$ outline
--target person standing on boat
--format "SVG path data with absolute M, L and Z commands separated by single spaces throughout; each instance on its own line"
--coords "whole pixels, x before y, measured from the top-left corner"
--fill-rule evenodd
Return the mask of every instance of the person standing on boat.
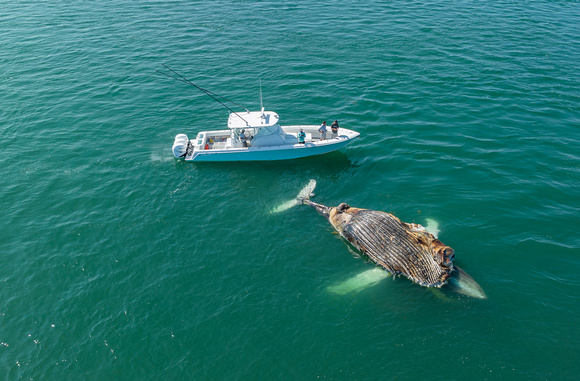
M 298 135 L 298 143 L 301 144 L 305 144 L 305 138 L 306 134 L 303 131 L 303 129 L 300 129 L 300 131 Z
M 318 131 L 319 132 L 321 133 L 321 140 L 325 140 L 326 138 L 326 132 L 327 130 L 326 121 L 323 121 L 321 126 L 320 127 Z
M 242 129 L 240 134 L 239 136 L 240 140 L 245 148 L 246 146 L 247 148 L 247 143 L 245 134 L 245 130 L 243 129 Z
M 338 137 L 338 130 L 339 128 L 338 121 L 336 120 L 331 124 L 332 138 L 334 138 Z

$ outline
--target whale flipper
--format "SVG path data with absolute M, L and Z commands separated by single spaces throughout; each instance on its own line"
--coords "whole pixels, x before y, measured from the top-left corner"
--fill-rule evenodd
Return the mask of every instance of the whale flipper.
M 458 266 L 455 266 L 452 274 L 446 287 L 451 290 L 458 293 L 472 297 L 480 299 L 488 299 L 485 293 L 479 284 L 469 275 L 462 269 Z
M 302 204 L 302 200 L 309 199 L 316 186 L 316 180 L 311 179 L 307 185 L 301 190 L 295 199 L 289 200 L 278 205 L 271 210 L 271 214 L 283 212 L 297 205 Z
M 407 224 L 408 227 L 413 231 L 421 232 L 424 231 L 434 236 L 434 238 L 438 239 L 438 233 L 440 232 L 439 227 L 439 223 L 436 221 L 432 219 L 426 219 L 428 225 L 424 226 L 419 224 Z
M 328 292 L 339 295 L 345 295 L 351 293 L 357 293 L 365 289 L 373 286 L 377 284 L 382 280 L 388 277 L 390 274 L 382 269 L 375 267 L 373 269 L 367 270 L 345 281 L 327 287 Z
M 439 223 L 436 221 L 432 219 L 426 219 L 427 223 L 427 225 L 425 228 L 426 231 L 431 234 L 436 238 L 438 239 L 438 233 L 440 232 L 439 227 Z

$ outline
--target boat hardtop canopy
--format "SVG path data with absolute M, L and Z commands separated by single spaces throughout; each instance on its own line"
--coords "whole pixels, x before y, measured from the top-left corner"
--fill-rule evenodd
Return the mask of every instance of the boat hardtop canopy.
M 236 113 L 230 113 L 228 120 L 228 129 L 253 128 L 259 128 L 273 126 L 277 124 L 279 120 L 279 117 L 277 113 L 270 111 L 265 111 L 262 107 L 262 111 L 257 111 L 251 112 L 251 111 Z

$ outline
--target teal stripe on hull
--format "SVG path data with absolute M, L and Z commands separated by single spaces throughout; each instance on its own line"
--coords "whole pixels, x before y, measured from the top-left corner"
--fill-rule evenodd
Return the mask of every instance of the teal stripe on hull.
M 185 161 L 206 162 L 218 162 L 241 161 L 264 161 L 285 160 L 294 159 L 317 155 L 328 153 L 339 149 L 355 139 L 349 139 L 339 143 L 317 146 L 313 144 L 295 145 L 286 149 L 273 149 L 269 147 L 261 148 L 251 148 L 235 150 L 207 151 L 200 152 L 192 158 Z

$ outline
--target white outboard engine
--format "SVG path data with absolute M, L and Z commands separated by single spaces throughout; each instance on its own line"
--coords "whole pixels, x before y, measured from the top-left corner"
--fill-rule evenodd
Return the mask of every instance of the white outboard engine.
M 179 134 L 177 135 L 176 135 L 174 143 L 172 148 L 174 156 L 177 158 L 182 158 L 186 156 L 189 140 L 186 134 Z

